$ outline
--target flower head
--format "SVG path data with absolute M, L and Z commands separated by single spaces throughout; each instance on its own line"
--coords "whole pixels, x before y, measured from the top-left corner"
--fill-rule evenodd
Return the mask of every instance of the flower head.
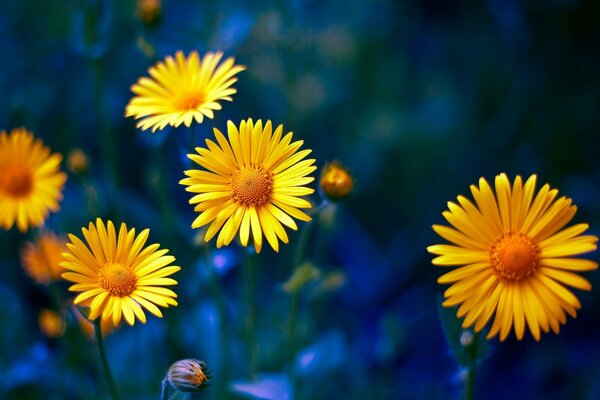
M 52 310 L 48 309 L 44 309 L 40 311 L 38 317 L 38 321 L 40 329 L 46 336 L 50 338 L 54 338 L 61 337 L 64 333 L 66 329 L 66 322 L 62 314 Z
M 237 80 L 235 75 L 244 70 L 244 66 L 234 64 L 234 58 L 230 57 L 219 65 L 223 53 L 208 52 L 201 61 L 196 51 L 191 52 L 187 57 L 179 50 L 174 57 L 168 56 L 147 71 L 152 78 L 145 77 L 141 78 L 130 88 L 136 96 L 131 99 L 126 108 L 126 117 L 132 116 L 136 119 L 141 119 L 136 126 L 144 130 L 152 127 L 152 132 L 163 129 L 167 125 L 178 127 L 183 123 L 186 127 L 190 126 L 193 120 L 201 124 L 205 117 L 213 119 L 215 110 L 221 110 L 220 100 L 232 101 L 231 95 L 237 93 L 236 89 L 231 87 Z
M 564 228 L 576 213 L 576 208 L 567 197 L 556 198 L 558 191 L 546 184 L 535 195 L 536 176 L 532 175 L 525 183 L 518 175 L 512 186 L 504 173 L 495 178 L 495 193 L 485 179 L 481 178 L 478 187 L 472 184 L 471 191 L 476 203 L 458 195 L 458 204 L 451 202 L 443 215 L 453 227 L 433 225 L 434 231 L 454 245 L 436 245 L 428 247 L 429 252 L 438 255 L 433 261 L 433 265 L 459 267 L 437 279 L 440 284 L 453 284 L 445 292 L 444 306 L 450 307 L 460 305 L 456 316 L 464 319 L 463 328 L 474 326 L 475 331 L 480 331 L 494 315 L 493 322 L 488 335 L 488 339 L 499 334 L 502 342 L 513 328 L 518 340 L 523 338 L 526 324 L 535 340 L 540 340 L 540 330 L 547 332 L 551 329 L 558 334 L 560 324 L 566 323 L 565 312 L 574 317 L 581 305 L 578 299 L 566 286 L 589 291 L 592 285 L 577 273 L 597 269 L 597 263 L 575 257 L 596 249 L 597 236 L 581 235 L 589 226 L 583 223 Z
M 59 265 L 63 258 L 62 254 L 66 249 L 66 240 L 49 231 L 43 231 L 37 238 L 35 242 L 27 242 L 21 251 L 21 263 L 25 271 L 36 283 L 47 285 L 59 279 L 61 274 L 65 270 Z
M 238 232 L 242 245 L 247 246 L 251 231 L 256 252 L 262 249 L 262 234 L 276 252 L 279 248 L 278 239 L 288 244 L 288 237 L 283 225 L 295 230 L 298 226 L 290 216 L 303 221 L 309 221 L 310 217 L 298 209 L 311 207 L 310 203 L 300 197 L 312 194 L 314 190 L 305 186 L 314 180 L 309 174 L 315 170 L 314 159 L 303 160 L 312 150 L 298 151 L 304 141 L 292 142 L 292 132 L 287 133 L 282 139 L 283 126 L 279 125 L 273 133 L 271 120 L 263 126 L 261 119 L 254 123 L 251 119 L 241 122 L 239 129 L 232 122 L 228 122 L 228 141 L 218 129 L 213 130 L 218 144 L 206 139 L 207 148 L 196 147 L 197 154 L 191 154 L 187 156 L 205 169 L 184 171 L 188 177 L 180 181 L 188 191 L 197 194 L 190 199 L 190 204 L 195 204 L 195 211 L 200 213 L 191 226 L 195 228 L 210 224 L 204 237 L 207 242 L 220 231 L 217 240 L 217 247 L 230 244 Z
M 348 196 L 352 191 L 354 184 L 354 180 L 348 170 L 342 166 L 339 162 L 333 161 L 325 166 L 321 174 L 320 183 L 320 188 L 327 198 L 334 201 L 342 199 Z
M 122 314 L 128 325 L 133 325 L 136 318 L 145 324 L 146 318 L 143 308 L 160 318 L 162 314 L 156 305 L 164 307 L 177 305 L 175 292 L 161 286 L 177 285 L 176 280 L 166 277 L 180 270 L 181 267 L 170 265 L 176 258 L 167 254 L 168 250 L 159 248 L 158 243 L 144 247 L 149 234 L 149 229 L 143 230 L 139 235 L 135 236 L 135 229 L 128 230 L 125 224 L 121 224 L 118 235 L 112 222 L 104 223 L 99 217 L 95 224 L 89 223 L 88 229 L 81 228 L 87 245 L 76 236 L 69 233 L 71 243 L 67 243 L 68 251 L 63 254 L 66 260 L 60 264 L 69 271 L 62 274 L 62 278 L 75 283 L 69 290 L 81 293 L 73 300 L 76 305 L 87 305 L 91 298 L 89 319 L 93 321 L 101 316 L 103 321 L 112 318 L 113 325 L 118 327 Z
M 4 131 L 0 131 L 0 226 L 6 230 L 11 229 L 15 222 L 20 232 L 24 232 L 30 227 L 43 225 L 50 211 L 55 212 L 59 210 L 59 202 L 62 198 L 62 190 L 67 178 L 66 174 L 60 170 L 60 164 L 63 156 L 58 153 L 50 154 L 50 149 L 43 145 L 41 139 L 35 139 L 32 133 L 23 128 L 14 129 L 8 134 Z
M 208 386 L 211 375 L 204 362 L 194 359 L 183 359 L 172 364 L 168 370 L 166 377 L 167 380 L 172 387 L 178 391 L 183 392 L 193 392 L 203 390 Z
M 141 21 L 150 26 L 154 25 L 160 20 L 161 14 L 161 0 L 138 0 L 136 14 Z
M 68 154 L 67 159 L 67 166 L 69 170 L 75 174 L 81 175 L 86 173 L 89 168 L 89 160 L 86 154 L 79 148 L 75 148 Z

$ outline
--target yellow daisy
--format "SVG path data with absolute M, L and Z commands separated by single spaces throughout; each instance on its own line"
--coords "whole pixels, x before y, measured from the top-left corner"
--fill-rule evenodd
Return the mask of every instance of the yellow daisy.
M 67 178 L 66 174 L 60 170 L 62 155 L 58 153 L 51 154 L 49 148 L 43 145 L 40 139 L 35 139 L 32 133 L 23 128 L 14 129 L 8 134 L 4 131 L 0 131 L 0 226 L 6 230 L 11 229 L 16 222 L 19 231 L 24 232 L 30 227 L 43 225 L 50 211 L 55 212 L 59 210 L 59 202 L 62 198 L 62 190 Z
M 63 253 L 65 260 L 60 264 L 69 271 L 62 274 L 63 278 L 75 283 L 69 290 L 81 293 L 73 300 L 76 305 L 86 305 L 91 298 L 89 319 L 93 321 L 101 316 L 103 320 L 112 319 L 113 325 L 118 326 L 122 314 L 129 325 L 133 325 L 136 318 L 145 323 L 146 317 L 142 307 L 158 317 L 162 317 L 162 313 L 156 305 L 162 306 L 177 305 L 175 292 L 161 286 L 177 285 L 176 280 L 166 277 L 180 270 L 179 266 L 170 265 L 176 258 L 167 254 L 168 250 L 159 248 L 159 244 L 153 244 L 142 249 L 149 235 L 149 229 L 143 230 L 139 235 L 135 236 L 135 229 L 128 230 L 125 224 L 121 224 L 118 236 L 112 221 L 106 224 L 98 218 L 95 225 L 90 222 L 88 229 L 82 228 L 83 236 L 87 242 L 87 246 L 77 236 L 69 234 L 68 252 Z
M 312 150 L 298 151 L 304 141 L 292 142 L 292 132 L 287 133 L 282 139 L 283 125 L 279 125 L 273 133 L 271 121 L 267 121 L 263 128 L 261 119 L 255 123 L 250 119 L 241 122 L 239 129 L 228 120 L 228 141 L 218 129 L 213 129 L 218 143 L 206 139 L 207 148 L 196 147 L 197 154 L 189 154 L 189 158 L 205 169 L 184 171 L 188 177 L 180 181 L 190 193 L 199 193 L 190 199 L 190 204 L 195 204 L 195 210 L 201 214 L 193 221 L 192 228 L 197 228 L 210 223 L 204 238 L 208 242 L 218 231 L 217 247 L 230 244 L 238 232 L 242 245 L 247 246 L 251 231 L 256 252 L 260 252 L 262 245 L 262 233 L 275 252 L 279 249 L 278 239 L 288 244 L 288 237 L 282 224 L 294 230 L 298 227 L 290 216 L 303 221 L 310 221 L 310 217 L 298 209 L 311 207 L 310 203 L 300 197 L 312 194 L 314 190 L 305 186 L 315 179 L 308 176 L 315 170 L 314 159 L 303 160 Z
M 63 258 L 62 254 L 66 249 L 66 241 L 49 231 L 45 231 L 40 234 L 35 242 L 27 242 L 21 251 L 21 263 L 26 273 L 38 284 L 48 284 L 59 279 L 61 274 L 65 270 L 59 265 Z
M 223 55 L 220 51 L 216 53 L 208 52 L 201 61 L 196 51 L 191 52 L 186 58 L 181 51 L 177 51 L 174 58 L 168 55 L 164 61 L 160 61 L 154 66 L 149 68 L 148 72 L 151 77 L 142 77 L 130 88 L 136 96 L 132 98 L 126 107 L 126 117 L 133 116 L 136 120 L 141 119 L 136 126 L 144 130 L 152 127 L 152 132 L 163 129 L 167 125 L 178 127 L 183 123 L 186 127 L 190 126 L 193 120 L 201 124 L 204 118 L 214 118 L 214 111 L 222 108 L 218 101 L 223 100 L 232 101 L 231 95 L 236 93 L 237 89 L 230 87 L 238 80 L 234 76 L 246 68 L 240 65 L 234 65 L 234 58 L 230 57 L 218 66 Z
M 591 284 L 577 273 L 597 269 L 597 262 L 576 258 L 578 255 L 596 250 L 597 236 L 581 235 L 589 226 L 583 223 L 564 228 L 576 213 L 576 207 L 565 196 L 555 199 L 559 191 L 546 184 L 535 195 L 536 175 L 532 175 L 525 183 L 518 175 L 512 186 L 504 173 L 495 177 L 495 193 L 486 180 L 481 178 L 478 186 L 470 185 L 475 204 L 462 196 L 458 196 L 458 204 L 451 202 L 443 215 L 453 227 L 434 225 L 433 230 L 454 245 L 436 245 L 428 247 L 429 252 L 438 255 L 433 261 L 433 265 L 459 267 L 437 279 L 439 284 L 453 284 L 445 292 L 444 307 L 460 306 L 456 315 L 460 318 L 464 317 L 463 328 L 474 326 L 475 331 L 481 331 L 494 314 L 494 319 L 487 337 L 489 339 L 499 334 L 501 341 L 505 340 L 513 328 L 519 341 L 523 338 L 526 324 L 535 340 L 540 340 L 540 330 L 559 332 L 559 326 L 566 323 L 565 311 L 574 318 L 581 305 L 578 299 L 565 285 L 582 290 L 591 290 Z

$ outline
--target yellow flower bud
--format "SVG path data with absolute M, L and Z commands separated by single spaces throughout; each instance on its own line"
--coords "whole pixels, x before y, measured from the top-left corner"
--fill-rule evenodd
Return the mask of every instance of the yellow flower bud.
M 161 16 L 162 9 L 161 8 L 161 0 L 137 0 L 137 15 L 139 19 L 143 22 L 148 25 L 153 25 L 158 22 Z
M 167 374 L 166 379 L 175 390 L 182 392 L 190 392 L 199 391 L 205 389 L 211 377 L 210 372 L 207 372 L 207 367 L 204 362 L 194 359 L 184 359 L 176 362 L 169 367 Z
M 44 309 L 39 312 L 38 321 L 40 329 L 47 337 L 51 338 L 55 338 L 59 337 L 63 335 L 66 329 L 66 321 L 61 314 L 49 309 Z
M 89 160 L 86 154 L 79 148 L 75 148 L 68 154 L 67 159 L 67 166 L 69 170 L 75 174 L 79 175 L 83 174 L 88 170 L 89 166 Z
M 354 180 L 348 170 L 340 165 L 338 161 L 334 161 L 325 165 L 321 174 L 320 183 L 320 187 L 324 195 L 331 200 L 339 200 L 349 195 L 354 187 Z

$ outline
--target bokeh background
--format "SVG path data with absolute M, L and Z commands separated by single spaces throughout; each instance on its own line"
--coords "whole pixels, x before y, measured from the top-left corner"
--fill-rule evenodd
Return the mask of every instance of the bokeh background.
M 278 2 L 163 0 L 157 20 L 148 25 L 140 16 L 136 1 L 99 0 L 59 1 L 22 0 L 0 3 L 0 129 L 25 126 L 64 156 L 79 147 L 89 157 L 90 169 L 86 175 L 70 174 L 60 212 L 51 216 L 45 225 L 59 234 L 76 233 L 96 216 L 151 230 L 150 240 L 170 249 L 183 269 L 176 275 L 179 306 L 164 311 L 164 318 L 117 330 L 106 338 L 109 361 L 125 399 L 158 399 L 165 370 L 177 359 L 192 357 L 206 361 L 216 376 L 214 385 L 191 399 L 286 398 L 307 399 L 459 399 L 465 374 L 451 351 L 440 320 L 438 275 L 443 271 L 431 265 L 425 246 L 439 242 L 430 225 L 441 222 L 446 204 L 482 176 L 491 179 L 500 172 L 528 176 L 532 173 L 573 199 L 579 209 L 574 221 L 591 223 L 591 233 L 600 234 L 600 51 L 600 6 L 592 0 L 517 1 L 357 1 L 301 0 Z M 297 349 L 290 355 L 286 332 L 291 297 L 281 286 L 291 275 L 301 233 L 291 233 L 290 244 L 276 254 L 268 247 L 257 257 L 255 291 L 258 358 L 256 379 L 250 379 L 246 329 L 247 297 L 243 284 L 245 249 L 236 244 L 221 250 L 204 244 L 190 227 L 194 216 L 183 187 L 177 184 L 190 164 L 185 155 L 230 119 L 237 123 L 248 117 L 282 123 L 314 151 L 319 167 L 336 158 L 352 171 L 357 186 L 347 201 L 323 206 L 306 233 L 306 250 L 302 258 L 320 271 L 319 276 L 300 290 L 298 297 Z M 93 345 L 81 332 L 72 314 L 64 337 L 49 339 L 40 331 L 37 320 L 40 309 L 52 306 L 50 290 L 33 283 L 20 267 L 18 249 L 36 233 L 21 234 L 14 230 L 0 233 L 0 399 L 94 399 L 109 398 Z M 576 320 L 570 319 L 559 335 L 545 334 L 541 341 L 491 340 L 477 372 L 476 395 L 486 399 L 600 399 L 599 273 L 585 274 L 595 287 L 590 293 L 579 293 L 583 306 Z M 221 50 L 248 68 L 240 74 L 234 101 L 201 125 L 153 133 L 136 131 L 134 121 L 124 118 L 124 108 L 131 96 L 129 88 L 156 60 L 177 52 Z M 58 284 L 58 292 L 67 300 L 66 284 Z M 311 200 L 317 207 L 322 201 L 317 192 Z

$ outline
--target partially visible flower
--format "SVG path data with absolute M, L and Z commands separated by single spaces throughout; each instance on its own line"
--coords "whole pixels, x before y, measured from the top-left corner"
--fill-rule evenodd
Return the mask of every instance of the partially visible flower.
M 20 253 L 21 259 L 21 263 L 27 275 L 31 277 L 36 283 L 47 285 L 59 279 L 61 274 L 65 270 L 59 265 L 63 258 L 62 254 L 66 249 L 66 240 L 49 231 L 42 231 L 35 242 L 26 242 Z
M 75 148 L 68 154 L 67 159 L 67 168 L 72 172 L 79 175 L 83 174 L 88 171 L 89 165 L 89 160 L 86 154 L 79 148 Z
M 58 153 L 51 154 L 49 148 L 43 145 L 41 139 L 35 139 L 32 133 L 23 128 L 14 129 L 8 134 L 4 131 L 0 131 L 0 227 L 6 230 L 11 229 L 15 223 L 20 231 L 24 232 L 30 227 L 43 225 L 50 211 L 55 212 L 59 210 L 59 202 L 62 198 L 62 190 L 68 176 L 60 170 L 62 155 Z
M 141 21 L 148 25 L 153 25 L 158 22 L 161 16 L 161 0 L 137 0 L 137 15 Z
M 347 197 L 352 191 L 354 184 L 354 180 L 349 171 L 336 161 L 333 162 L 326 164 L 322 171 L 320 181 L 320 187 L 324 195 L 331 200 L 335 201 Z
M 74 300 L 75 305 L 86 304 L 87 299 L 91 299 L 89 320 L 93 321 L 100 317 L 104 320 L 111 319 L 114 326 L 118 326 L 122 316 L 129 325 L 133 325 L 136 318 L 145 324 L 146 318 L 143 308 L 160 318 L 162 314 L 156 305 L 164 307 L 177 306 L 176 293 L 162 286 L 177 285 L 176 281 L 168 276 L 180 270 L 179 266 L 169 265 L 176 259 L 168 254 L 168 249 L 159 250 L 159 244 L 154 244 L 144 247 L 150 231 L 146 228 L 136 238 L 135 229 L 128 230 L 125 224 L 121 224 L 118 236 L 111 220 L 106 225 L 99 217 L 95 225 L 90 222 L 88 229 L 82 228 L 83 235 L 88 245 L 84 244 L 76 235 L 68 234 L 71 242 L 67 244 L 68 251 L 62 254 L 67 259 L 60 264 L 68 271 L 62 274 L 62 278 L 76 283 L 68 289 L 80 293 Z
M 40 329 L 46 336 L 50 338 L 54 338 L 61 337 L 64 333 L 66 329 L 66 322 L 62 314 L 52 310 L 48 309 L 42 309 L 38 316 L 38 321 Z
M 197 154 L 187 155 L 204 169 L 184 171 L 187 177 L 179 182 L 187 186 L 186 191 L 196 193 L 189 201 L 200 215 L 193 221 L 192 228 L 196 228 L 209 224 L 204 241 L 209 241 L 218 233 L 216 247 L 228 246 L 238 233 L 243 246 L 247 246 L 251 231 L 256 252 L 262 250 L 262 234 L 275 251 L 279 250 L 279 240 L 288 244 L 288 237 L 283 225 L 296 231 L 297 225 L 291 217 L 304 221 L 310 221 L 310 217 L 298 209 L 313 207 L 310 203 L 301 197 L 312 194 L 314 190 L 306 186 L 315 179 L 307 175 L 315 171 L 314 159 L 303 159 L 313 151 L 309 149 L 298 151 L 304 141 L 292 142 L 292 132 L 287 133 L 282 139 L 283 125 L 279 125 L 273 133 L 271 121 L 267 121 L 263 128 L 262 120 L 255 122 L 250 119 L 241 122 L 239 129 L 228 120 L 228 141 L 218 129 L 214 129 L 217 143 L 206 138 L 207 148 L 196 147 Z
M 481 178 L 478 187 L 472 184 L 471 189 L 475 204 L 463 196 L 457 196 L 458 204 L 451 202 L 443 215 L 453 227 L 433 225 L 434 231 L 453 244 L 440 244 L 427 247 L 429 252 L 439 256 L 432 260 L 433 265 L 456 268 L 437 279 L 439 284 L 452 284 L 444 293 L 444 307 L 459 306 L 457 316 L 464 319 L 463 328 L 473 327 L 477 333 L 494 317 L 487 339 L 498 335 L 503 342 L 514 328 L 517 339 L 522 340 L 527 325 L 535 340 L 540 340 L 540 331 L 547 332 L 551 329 L 558 334 L 560 325 L 566 323 L 566 312 L 574 318 L 581 305 L 578 299 L 566 286 L 582 290 L 591 290 L 591 285 L 579 272 L 594 270 L 598 267 L 597 263 L 576 256 L 596 250 L 598 238 L 593 235 L 581 235 L 589 228 L 588 224 L 582 223 L 565 228 L 577 211 L 570 198 L 563 197 L 555 199 L 559 191 L 546 184 L 535 194 L 537 178 L 534 174 L 524 183 L 521 177 L 517 176 L 512 186 L 504 173 L 495 178 L 495 192 L 485 179 Z
M 208 386 L 211 375 L 204 362 L 194 359 L 183 359 L 172 364 L 168 370 L 166 377 L 167 380 L 172 387 L 178 391 L 183 392 L 193 392 L 203 390 Z
M 89 314 L 89 308 L 92 301 L 88 299 L 78 306 L 70 302 L 70 308 L 75 316 L 81 330 L 88 339 L 94 339 L 95 332 L 94 331 L 95 328 L 93 323 L 82 314 L 83 313 Z M 101 326 L 102 336 L 105 337 L 109 334 L 113 332 L 117 327 L 113 323 L 113 319 L 108 319 L 104 320 L 101 320 Z
M 136 96 L 132 98 L 126 107 L 126 117 L 133 117 L 140 120 L 136 126 L 144 130 L 152 127 L 152 132 L 163 129 L 168 125 L 178 128 L 182 123 L 189 128 L 194 120 L 198 123 L 202 123 L 205 117 L 212 119 L 214 115 L 214 111 L 222 108 L 219 101 L 223 100 L 232 101 L 231 95 L 237 93 L 236 89 L 231 87 L 238 79 L 234 76 L 244 70 L 244 66 L 234 64 L 234 58 L 230 57 L 218 65 L 224 53 L 220 52 L 215 53 L 209 52 L 201 59 L 196 51 L 192 51 L 187 57 L 181 51 L 177 51 L 175 57 L 169 56 L 148 69 L 150 77 L 142 77 L 130 88 Z

